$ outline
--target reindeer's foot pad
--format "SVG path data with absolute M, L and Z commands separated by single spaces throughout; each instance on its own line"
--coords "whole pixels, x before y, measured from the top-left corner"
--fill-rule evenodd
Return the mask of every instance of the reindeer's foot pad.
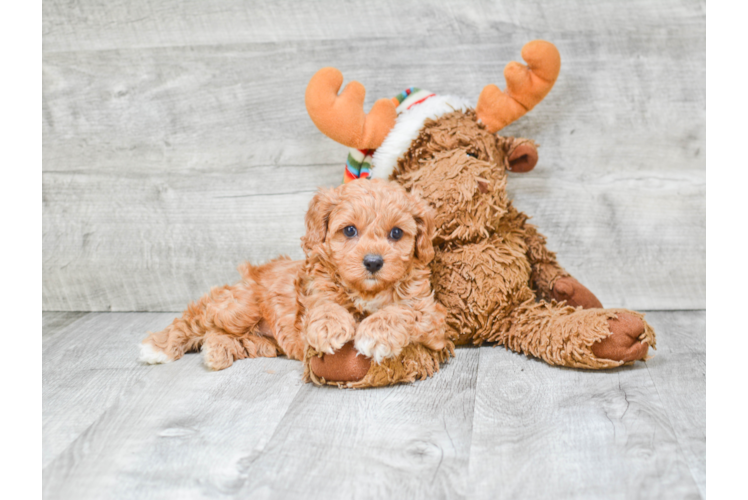
M 553 285 L 550 293 L 552 298 L 559 302 L 565 301 L 569 305 L 573 307 L 577 307 L 581 306 L 585 309 L 598 308 L 603 308 L 602 304 L 596 296 L 588 289 L 571 276 L 558 278 Z
M 592 351 L 597 358 L 606 359 L 627 363 L 639 360 L 646 360 L 650 342 L 654 348 L 654 333 L 640 316 L 625 312 L 620 312 L 616 318 L 607 319 L 611 335 L 603 340 L 595 343 L 591 347 Z
M 376 387 L 406 383 L 428 378 L 438 371 L 441 364 L 454 355 L 454 345 L 450 342 L 443 350 L 435 351 L 420 344 L 412 344 L 405 347 L 398 357 L 385 359 L 379 364 L 372 362 L 370 358 L 363 356 L 356 351 L 352 341 L 333 354 L 320 353 L 311 348 L 308 349 L 304 362 L 304 380 L 319 385 L 335 385 L 346 388 Z
M 364 378 L 368 372 L 371 366 L 371 359 L 358 353 L 354 347 L 353 341 L 345 344 L 337 351 L 333 354 L 324 354 L 320 356 L 315 355 L 309 358 L 309 365 L 312 372 L 319 378 L 324 379 L 328 382 L 357 382 Z

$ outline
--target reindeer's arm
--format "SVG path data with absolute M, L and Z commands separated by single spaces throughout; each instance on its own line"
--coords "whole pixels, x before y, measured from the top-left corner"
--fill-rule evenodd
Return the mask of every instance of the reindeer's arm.
M 536 227 L 531 224 L 525 224 L 524 231 L 524 237 L 527 249 L 526 253 L 531 266 L 531 285 L 539 299 L 548 300 L 553 299 L 552 291 L 555 284 L 560 278 L 571 277 L 558 263 L 555 252 L 548 250 L 546 243 L 546 238 L 538 232 Z
M 598 308 L 603 306 L 595 295 L 569 274 L 557 261 L 556 254 L 547 248 L 545 236 L 538 232 L 535 226 L 526 222 L 527 216 L 514 208 L 510 202 L 507 218 L 513 221 L 525 242 L 527 257 L 531 267 L 530 284 L 539 299 L 548 301 L 552 299 L 560 302 L 564 301 L 573 306 L 581 306 L 585 308 Z
M 532 285 L 538 297 L 545 300 L 554 299 L 559 302 L 565 301 L 572 306 L 581 306 L 586 309 L 595 308 L 603 308 L 602 304 L 593 293 L 573 277 L 558 264 L 555 253 L 547 249 L 545 237 L 539 233 L 534 225 L 526 224 L 527 255 L 532 267 L 531 279 Z
M 522 235 L 526 245 L 526 252 L 531 268 L 531 285 L 539 299 L 544 300 L 554 299 L 558 301 L 566 301 L 569 305 L 587 308 L 598 308 L 603 306 L 595 295 L 575 279 L 558 264 L 555 253 L 547 249 L 545 237 L 539 233 L 534 225 L 526 223 L 528 217 L 514 208 L 510 202 L 508 209 L 507 217 Z M 504 151 L 504 166 L 508 171 L 523 173 L 532 170 L 538 161 L 537 146 L 531 139 L 497 136 L 497 146 Z

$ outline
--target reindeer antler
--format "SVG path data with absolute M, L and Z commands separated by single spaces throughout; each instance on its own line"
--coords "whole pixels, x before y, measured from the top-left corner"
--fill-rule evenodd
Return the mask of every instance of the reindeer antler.
M 343 82 L 343 74 L 338 70 L 328 66 L 318 71 L 311 79 L 306 89 L 305 100 L 308 114 L 320 131 L 337 142 L 347 146 L 362 149 L 375 149 L 382 143 L 396 121 L 396 105 L 389 99 L 380 99 L 374 105 L 368 115 L 364 113 L 363 107 L 365 87 L 357 81 L 350 82 L 339 96 L 338 92 Z
M 514 61 L 507 64 L 504 70 L 507 88 L 505 93 L 493 84 L 487 85 L 480 94 L 476 108 L 476 113 L 480 119 L 492 133 L 496 132 L 519 118 L 528 112 L 546 96 L 553 86 L 560 71 L 560 55 L 555 46 L 549 42 L 541 40 L 536 40 L 528 43 L 522 49 L 522 58 L 527 62 L 527 66 Z

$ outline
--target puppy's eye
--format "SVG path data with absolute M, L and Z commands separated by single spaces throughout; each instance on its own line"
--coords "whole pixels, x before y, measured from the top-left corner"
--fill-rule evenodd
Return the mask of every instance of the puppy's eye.
M 343 231 L 344 235 L 349 238 L 353 238 L 354 237 L 358 234 L 355 226 L 348 226 L 343 229 Z
M 470 157 L 477 158 L 477 155 L 475 153 L 469 152 L 465 154 Z
M 391 230 L 389 236 L 391 239 L 396 241 L 401 239 L 403 235 L 403 233 L 401 229 L 397 227 L 396 227 Z

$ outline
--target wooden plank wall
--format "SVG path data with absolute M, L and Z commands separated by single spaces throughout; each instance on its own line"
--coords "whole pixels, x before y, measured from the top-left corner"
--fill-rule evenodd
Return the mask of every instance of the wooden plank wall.
M 47 0 L 43 4 L 43 309 L 63 311 L 178 311 L 212 286 L 236 279 L 235 266 L 243 260 L 261 261 L 282 253 L 299 258 L 304 211 L 316 187 L 339 183 L 346 149 L 320 134 L 306 115 L 302 96 L 308 79 L 319 68 L 331 64 L 367 86 L 367 110 L 376 98 L 391 96 L 410 85 L 477 98 L 482 86 L 494 82 L 503 87 L 502 65 L 518 57 L 523 43 L 539 37 L 555 42 L 562 53 L 562 73 L 552 93 L 533 112 L 505 130 L 504 134 L 531 137 L 542 145 L 539 166 L 530 174 L 512 175 L 509 186 L 519 208 L 532 215 L 568 270 L 594 290 L 606 305 L 646 309 L 704 309 L 705 296 L 705 3 L 685 0 L 616 2 L 579 0 L 472 2 L 345 1 L 294 2 L 135 0 L 102 2 Z

